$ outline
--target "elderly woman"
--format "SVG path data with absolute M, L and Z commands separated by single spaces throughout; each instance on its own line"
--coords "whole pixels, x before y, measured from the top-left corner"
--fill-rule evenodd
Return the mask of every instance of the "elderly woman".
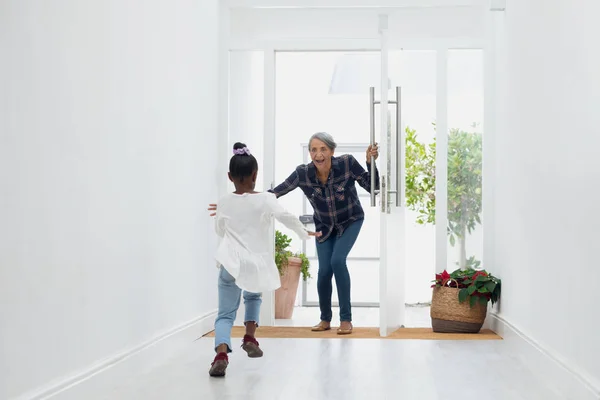
M 350 277 L 346 262 L 347 257 L 359 234 L 364 220 L 364 212 L 360 203 L 355 182 L 370 193 L 371 173 L 376 173 L 376 186 L 379 187 L 379 178 L 376 167 L 370 165 L 371 156 L 378 158 L 377 145 L 369 146 L 366 152 L 367 172 L 352 155 L 345 154 L 338 157 L 333 156 L 337 146 L 331 134 L 320 132 L 313 135 L 309 141 L 309 150 L 312 162 L 306 165 L 301 165 L 282 183 L 271 190 L 277 197 L 281 197 L 297 188 L 301 189 L 314 209 L 314 220 L 317 232 L 321 232 L 321 237 L 316 238 L 316 247 L 319 264 L 317 282 L 320 310 L 320 322 L 311 329 L 316 332 L 331 330 L 332 310 L 332 277 L 335 277 L 340 308 L 340 325 L 337 334 L 352 334 L 351 288 Z M 208 210 L 215 211 L 217 205 L 211 204 Z
M 322 233 L 321 237 L 316 239 L 316 247 L 319 265 L 318 269 L 317 286 L 321 316 L 320 323 L 313 327 L 312 331 L 325 331 L 331 329 L 332 311 L 332 277 L 335 277 L 340 308 L 340 325 L 337 334 L 352 334 L 351 289 L 351 282 L 346 260 L 360 232 L 365 217 L 357 192 L 355 182 L 370 193 L 371 174 L 375 168 L 376 186 L 380 186 L 376 167 L 370 165 L 371 156 L 378 157 L 377 145 L 369 146 L 366 153 L 367 172 L 352 155 L 345 154 L 335 158 L 336 143 L 329 133 L 320 132 L 311 136 L 309 143 L 309 150 L 312 162 L 306 165 L 301 165 L 282 183 L 271 190 L 278 198 L 299 187 L 308 199 L 314 210 L 315 230 Z

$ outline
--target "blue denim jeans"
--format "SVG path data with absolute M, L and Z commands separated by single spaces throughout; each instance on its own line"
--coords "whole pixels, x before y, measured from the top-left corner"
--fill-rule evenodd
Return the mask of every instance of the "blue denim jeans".
M 218 281 L 218 314 L 215 323 L 215 352 L 219 345 L 224 344 L 228 345 L 228 352 L 232 352 L 231 339 L 231 332 L 240 303 L 240 298 L 242 294 L 242 290 L 236 285 L 235 279 L 221 266 Z M 244 322 L 254 321 L 258 326 L 259 320 L 260 308 L 262 301 L 261 293 L 252 293 L 243 291 L 243 295 L 245 307 L 245 317 Z
M 319 265 L 317 281 L 317 288 L 322 321 L 332 322 L 332 277 L 335 276 L 336 285 L 338 294 L 338 299 L 340 307 L 340 321 L 352 321 L 351 304 L 351 298 L 350 294 L 351 288 L 350 276 L 347 268 L 346 259 L 356 240 L 363 224 L 363 220 L 357 220 L 347 227 L 341 237 L 337 237 L 337 234 L 333 234 L 323 243 L 316 242 L 316 247 Z

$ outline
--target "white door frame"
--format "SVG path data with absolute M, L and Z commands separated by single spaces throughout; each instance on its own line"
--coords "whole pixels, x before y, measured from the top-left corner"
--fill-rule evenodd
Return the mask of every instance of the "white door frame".
M 276 122 L 275 115 L 275 95 L 276 91 L 275 84 L 275 51 L 270 48 L 264 49 L 264 117 L 263 166 L 261 166 L 264 176 L 264 183 L 263 192 L 275 187 L 275 158 L 267 155 L 274 155 L 276 150 L 275 139 Z M 263 325 L 270 326 L 274 326 L 275 316 L 275 300 L 274 291 L 263 293 L 262 298 L 263 301 L 260 316 Z M 275 237 L 274 223 L 271 228 L 271 237 Z M 271 252 L 274 254 L 274 240 L 272 240 Z
M 265 131 L 264 142 L 265 165 L 262 167 L 265 185 L 264 190 L 269 190 L 275 183 L 275 169 L 274 158 L 265 157 L 269 154 L 275 154 L 275 71 L 276 53 L 282 51 L 296 51 L 300 52 L 319 51 L 382 51 L 381 40 L 377 39 L 283 39 L 279 40 L 250 38 L 232 40 L 226 36 L 229 23 L 229 10 L 223 6 L 221 16 L 222 24 L 220 61 L 221 71 L 228 71 L 228 55 L 230 51 L 259 50 L 264 52 L 265 69 L 264 82 L 264 127 Z M 481 38 L 441 38 L 405 39 L 392 37 L 387 40 L 386 51 L 403 49 L 412 50 L 436 50 L 438 55 L 437 72 L 437 109 L 436 113 L 438 133 L 447 131 L 447 57 L 448 49 L 487 49 L 486 40 Z M 436 162 L 438 167 L 436 193 L 436 272 L 445 269 L 447 265 L 447 181 L 446 177 L 447 155 L 447 135 L 436 134 L 437 140 L 437 157 Z M 227 76 L 220 78 L 221 92 L 221 120 L 220 129 L 227 134 L 220 136 L 226 138 L 219 142 L 222 154 L 229 154 L 228 137 L 228 115 L 227 110 L 229 89 Z M 274 326 L 274 293 L 263 294 L 263 305 L 261 313 L 261 324 L 265 326 Z M 385 337 L 390 331 L 381 322 L 380 333 Z M 382 234 L 386 228 L 384 222 L 382 229 Z
M 227 51 L 243 51 L 258 50 L 279 52 L 290 51 L 294 52 L 329 51 L 381 51 L 381 45 L 379 39 L 351 39 L 353 40 L 335 38 L 331 39 L 281 39 L 281 40 L 248 38 L 250 39 L 234 39 L 229 41 L 229 46 Z M 486 44 L 485 39 L 475 38 L 430 38 L 414 39 L 390 38 L 388 44 L 389 50 L 398 50 L 402 49 L 411 50 L 465 49 L 484 48 Z

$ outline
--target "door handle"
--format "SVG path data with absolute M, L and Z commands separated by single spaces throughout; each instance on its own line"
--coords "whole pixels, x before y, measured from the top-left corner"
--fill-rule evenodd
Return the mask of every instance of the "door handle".
M 387 102 L 396 106 L 396 111 L 395 115 L 396 119 L 395 135 L 396 139 L 396 190 L 393 191 L 391 185 L 391 177 L 390 164 L 388 161 L 387 182 L 385 182 L 385 176 L 381 176 L 381 190 L 375 191 L 376 177 L 374 173 L 375 157 L 371 156 L 371 164 L 372 168 L 371 172 L 371 205 L 373 208 L 376 204 L 376 194 L 381 193 L 382 212 L 390 213 L 390 195 L 395 192 L 396 202 L 396 207 L 401 207 L 403 202 L 402 190 L 403 186 L 402 181 L 402 153 L 403 149 L 402 136 L 401 101 L 401 87 L 396 87 L 396 100 Z M 375 142 L 375 105 L 381 103 L 375 100 L 375 88 L 371 86 L 369 91 L 370 103 L 370 143 L 372 146 Z M 388 140 L 387 147 L 389 150 L 392 144 L 389 136 L 385 138 Z
M 375 141 L 375 106 L 377 103 L 375 100 L 375 87 L 370 87 L 369 89 L 370 105 L 370 146 L 374 145 Z M 375 168 L 375 157 L 371 156 L 370 190 L 371 207 L 376 207 L 376 192 L 375 187 L 376 183 Z
M 401 124 L 402 126 L 401 111 L 401 87 L 396 87 L 396 156 L 396 207 L 401 207 L 403 202 L 403 184 L 402 180 L 403 176 L 402 171 L 402 157 L 401 157 L 403 149 L 402 136 L 402 131 Z

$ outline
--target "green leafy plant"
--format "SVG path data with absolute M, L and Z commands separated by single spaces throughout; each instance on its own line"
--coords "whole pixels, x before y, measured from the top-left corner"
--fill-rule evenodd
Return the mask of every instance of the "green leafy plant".
M 435 224 L 435 174 L 436 142 L 426 145 L 418 140 L 416 131 L 407 126 L 405 130 L 406 153 L 405 160 L 406 204 L 408 208 L 418 213 L 416 222 L 419 224 Z
M 288 265 L 288 261 L 289 257 L 296 257 L 301 259 L 301 273 L 304 281 L 311 277 L 309 269 L 310 265 L 310 262 L 304 253 L 299 253 L 301 252 L 294 253 L 288 250 L 292 240 L 288 236 L 277 230 L 275 236 L 275 262 L 279 272 L 280 276 L 283 276 Z
M 458 239 L 460 250 L 460 268 L 466 268 L 466 240 L 467 234 L 471 234 L 477 224 L 481 224 L 480 216 L 482 209 L 482 134 L 475 132 L 466 132 L 455 129 L 450 131 L 448 141 L 448 231 L 450 243 L 454 246 Z
M 478 132 L 467 132 L 457 129 L 451 129 L 448 138 L 448 230 L 449 242 L 453 247 L 458 241 L 460 248 L 459 266 L 463 269 L 479 266 L 480 262 L 472 257 L 466 258 L 466 238 L 475 228 L 477 224 L 481 224 L 480 216 L 482 209 L 482 134 Z M 406 176 L 406 204 L 409 209 L 417 212 L 417 224 L 435 224 L 436 142 L 427 145 L 418 140 L 416 131 L 407 126 L 405 130 L 406 156 L 405 166 Z
M 459 289 L 458 296 L 459 302 L 462 303 L 469 300 L 471 308 L 478 302 L 485 305 L 490 300 L 492 305 L 499 301 L 501 294 L 501 280 L 484 270 L 477 270 L 469 268 L 464 270 L 458 269 L 451 273 L 444 271 L 440 274 L 436 274 L 436 278 L 433 282 L 432 287 L 450 287 Z
M 294 256 L 300 258 L 301 260 L 301 273 L 304 281 L 305 281 L 309 278 L 311 278 L 310 271 L 309 273 L 310 262 L 307 257 L 304 253 L 301 253 L 297 252 L 299 253 L 294 253 Z

